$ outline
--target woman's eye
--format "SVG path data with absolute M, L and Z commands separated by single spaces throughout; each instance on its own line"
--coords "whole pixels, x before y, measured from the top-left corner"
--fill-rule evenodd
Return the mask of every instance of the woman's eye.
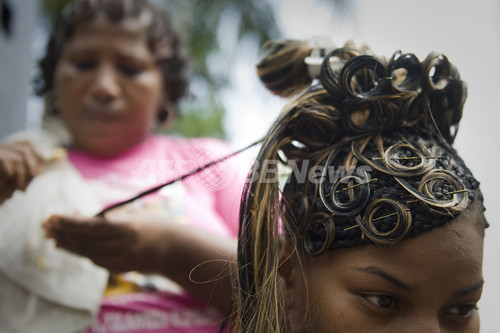
M 90 70 L 94 68 L 96 64 L 94 61 L 82 60 L 74 60 L 73 63 L 74 67 L 81 71 L 85 71 Z
M 473 312 L 474 311 L 478 309 L 476 303 L 472 303 L 470 304 L 464 304 L 453 307 L 448 310 L 447 310 L 446 314 L 452 315 L 465 318 L 471 316 Z
M 395 297 L 388 295 L 380 294 L 382 295 L 363 295 L 364 298 L 374 305 L 381 308 L 396 308 L 398 307 L 398 303 Z
M 132 77 L 137 75 L 141 73 L 143 69 L 141 67 L 132 65 L 120 65 L 119 68 L 121 72 L 127 76 Z

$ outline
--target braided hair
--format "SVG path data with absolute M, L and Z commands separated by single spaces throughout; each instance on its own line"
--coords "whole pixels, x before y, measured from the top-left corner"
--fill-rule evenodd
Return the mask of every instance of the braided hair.
M 41 96 L 54 90 L 55 71 L 66 42 L 70 39 L 76 29 L 81 26 L 91 22 L 99 16 L 103 16 L 110 22 L 118 24 L 129 18 L 140 19 L 146 32 L 148 46 L 155 57 L 164 83 L 164 106 L 168 108 L 168 116 L 176 116 L 178 112 L 178 101 L 187 94 L 188 80 L 186 71 L 187 59 L 180 35 L 173 29 L 169 13 L 157 7 L 146 0 L 71 0 L 63 9 L 54 26 L 50 35 L 45 55 L 39 62 L 40 71 L 34 83 L 36 93 Z M 160 123 L 166 121 L 165 112 L 159 112 L 158 119 Z
M 299 254 L 315 256 L 326 251 L 368 244 L 391 245 L 445 224 L 462 212 L 476 199 L 482 200 L 478 183 L 452 146 L 458 127 L 467 93 L 467 89 L 457 70 L 443 54 L 431 53 L 422 62 L 414 55 L 397 51 L 388 59 L 376 56 L 365 46 L 357 48 L 351 43 L 325 54 L 318 77 L 311 77 L 303 60 L 312 52 L 307 43 L 294 41 L 272 42 L 264 57 L 257 65 L 257 72 L 263 83 L 275 95 L 295 97 L 285 108 L 267 134 L 252 171 L 254 179 L 247 184 L 242 202 L 240 218 L 236 304 L 236 331 L 254 332 L 287 331 L 287 324 L 282 297 L 279 297 L 278 268 L 280 261 L 280 236 L 286 236 Z M 272 172 L 262 166 L 268 164 L 275 160 L 280 170 Z M 276 173 L 280 174 L 281 182 L 271 179 Z

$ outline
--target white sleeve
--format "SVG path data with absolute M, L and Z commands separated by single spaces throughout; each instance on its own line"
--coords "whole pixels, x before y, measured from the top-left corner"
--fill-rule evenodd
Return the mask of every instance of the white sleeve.
M 103 292 L 107 284 L 108 275 L 107 271 L 95 265 L 89 260 L 56 248 L 52 239 L 47 239 L 41 226 L 43 222 L 53 214 L 72 214 L 76 212 L 91 216 L 98 212 L 100 207 L 95 197 L 77 172 L 67 159 L 63 159 L 55 166 L 34 179 L 25 192 L 18 191 L 0 206 L 0 291 L 0 304 L 0 327 L 16 327 L 18 332 L 30 332 L 29 327 L 38 325 L 54 325 L 45 331 L 55 332 L 66 323 L 74 322 L 76 328 L 72 331 L 78 330 L 83 322 L 88 325 L 98 312 Z M 15 297 L 15 301 L 10 299 L 4 297 Z M 46 319 L 53 316 L 52 320 Z

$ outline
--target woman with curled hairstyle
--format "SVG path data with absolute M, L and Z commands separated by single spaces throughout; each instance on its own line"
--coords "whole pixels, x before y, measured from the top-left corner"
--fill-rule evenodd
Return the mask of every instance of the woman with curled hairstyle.
M 272 43 L 256 68 L 260 79 L 271 92 L 292 98 L 266 135 L 252 172 L 253 180 L 245 189 L 240 216 L 238 252 L 238 269 L 232 326 L 235 332 L 480 332 L 477 306 L 483 286 L 482 265 L 484 230 L 487 226 L 478 182 L 452 146 L 457 130 L 467 92 L 457 70 L 443 54 L 430 53 L 422 62 L 414 54 L 397 51 L 389 59 L 373 55 L 367 47 L 357 48 L 351 43 L 341 48 L 311 48 L 307 42 L 286 41 Z M 277 165 L 277 170 L 270 171 L 262 165 Z
M 41 72 L 36 88 L 47 99 L 46 126 L 35 133 L 22 133 L 0 144 L 0 286 L 0 326 L 10 332 L 192 332 L 217 332 L 231 294 L 226 271 L 227 261 L 236 251 L 237 218 L 243 180 L 234 161 L 228 161 L 124 206 L 99 214 L 110 207 L 148 189 L 175 179 L 227 153 L 228 145 L 212 138 L 184 139 L 155 134 L 156 129 L 174 120 L 178 112 L 177 104 L 187 91 L 186 58 L 178 34 L 172 26 L 168 13 L 143 0 L 72 0 L 66 5 L 51 34 L 45 55 L 40 64 Z M 62 146 L 66 154 L 57 154 Z

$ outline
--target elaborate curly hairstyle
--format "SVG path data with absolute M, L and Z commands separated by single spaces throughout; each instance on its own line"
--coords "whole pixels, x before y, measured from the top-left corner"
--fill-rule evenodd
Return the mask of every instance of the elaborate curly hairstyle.
M 187 94 L 188 80 L 186 71 L 187 59 L 181 39 L 172 26 L 168 12 L 157 7 L 145 0 L 72 0 L 64 7 L 51 32 L 44 57 L 39 62 L 40 72 L 34 82 L 36 93 L 41 96 L 53 90 L 55 70 L 64 48 L 65 44 L 79 26 L 84 25 L 99 16 L 103 16 L 111 22 L 118 23 L 128 18 L 141 18 L 144 22 L 144 28 L 146 32 L 148 46 L 155 57 L 163 79 L 165 96 L 164 105 L 168 112 L 168 117 L 178 115 L 178 101 Z M 165 112 L 158 112 L 158 119 L 160 123 L 166 121 Z
M 374 56 L 367 47 L 357 48 L 350 43 L 325 55 L 317 78 L 311 77 L 303 60 L 312 53 L 306 42 L 286 41 L 272 43 L 256 68 L 260 79 L 271 92 L 283 96 L 295 95 L 294 99 L 283 111 L 266 135 L 252 172 L 253 180 L 248 182 L 242 202 L 238 251 L 238 274 L 235 299 L 236 332 L 275 332 L 288 331 L 278 285 L 278 268 L 280 261 L 280 236 L 288 237 L 299 255 L 319 255 L 325 251 L 367 244 L 390 245 L 445 224 L 467 208 L 475 198 L 482 199 L 478 183 L 451 145 L 455 137 L 467 93 L 466 86 L 455 67 L 441 54 L 431 53 L 422 62 L 413 54 L 394 53 L 389 59 Z M 275 181 L 277 172 L 287 182 Z M 278 171 L 270 169 L 270 165 L 278 165 Z

